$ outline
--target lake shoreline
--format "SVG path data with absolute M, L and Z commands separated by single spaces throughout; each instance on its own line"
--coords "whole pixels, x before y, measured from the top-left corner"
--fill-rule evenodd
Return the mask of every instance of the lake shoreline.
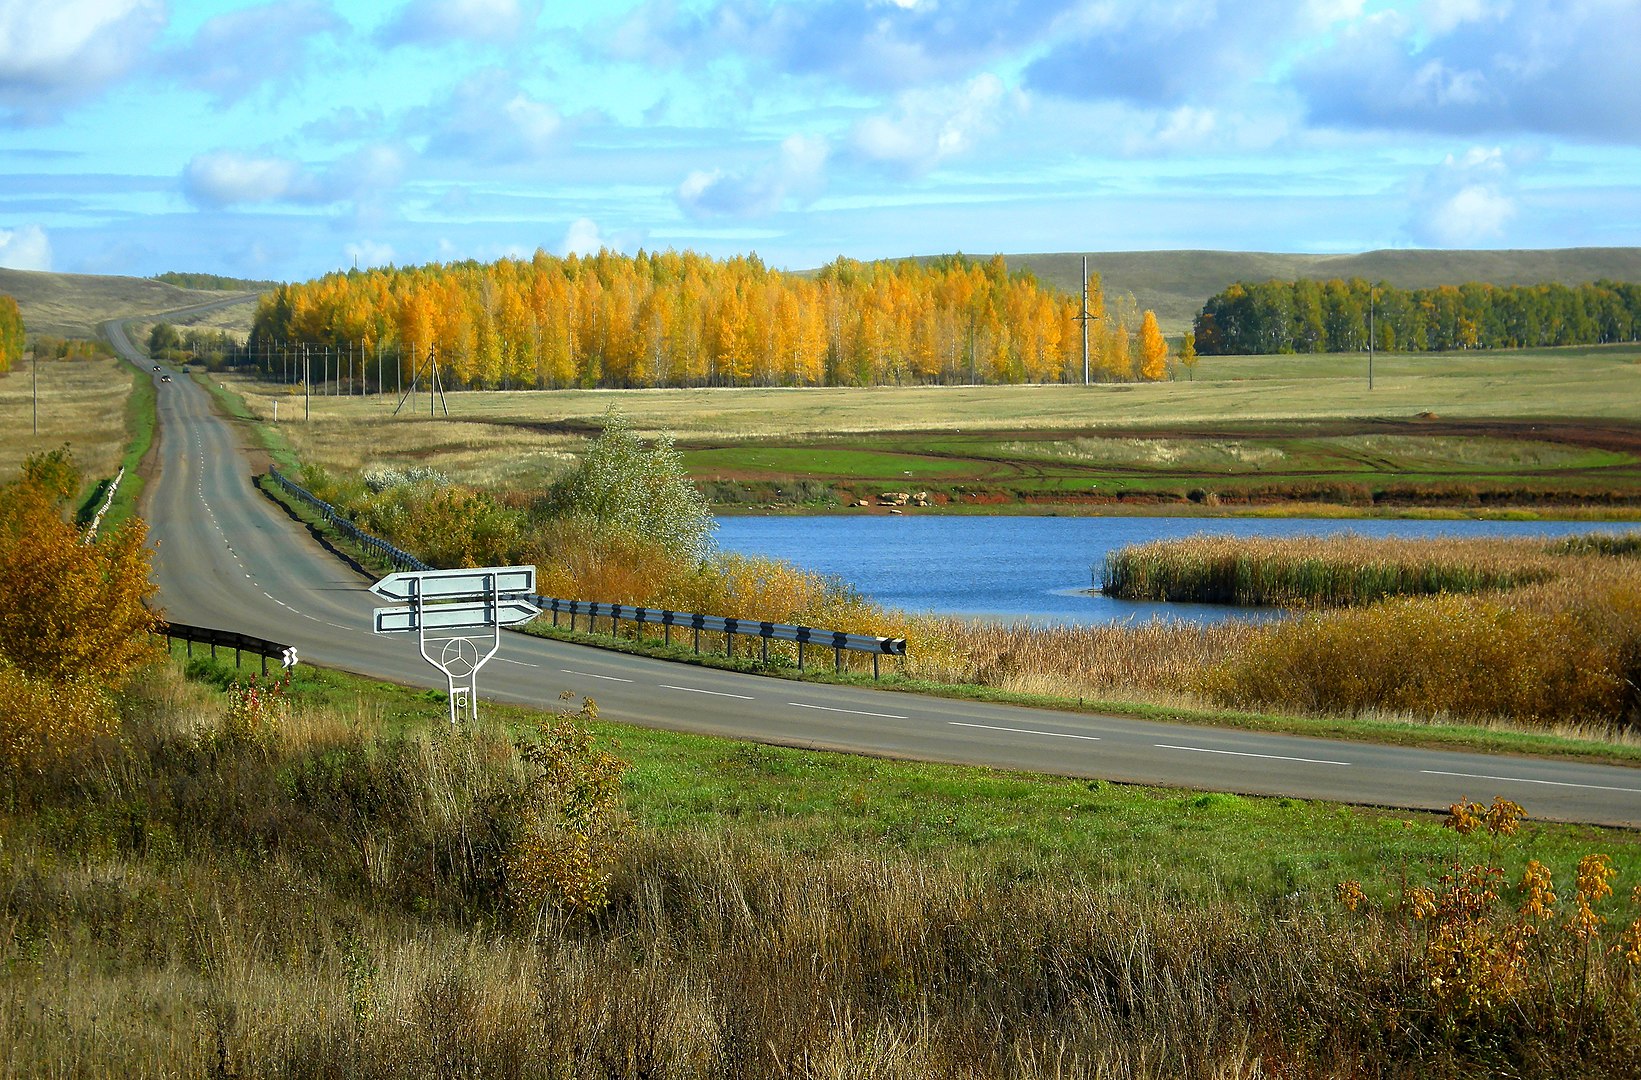
M 709 507 L 714 518 L 799 517 L 853 518 L 864 517 L 1057 517 L 1120 518 L 1287 519 L 1449 521 L 1483 521 L 1635 523 L 1641 528 L 1641 506 L 1601 506 L 1473 507 L 1440 505 L 1367 507 L 1321 503 L 1290 503 L 1223 505 L 1213 506 L 1188 503 L 1116 503 L 1099 505 L 1016 501 L 973 505 L 890 506 L 886 505 L 821 507 L 775 504 L 756 506 L 720 504 Z

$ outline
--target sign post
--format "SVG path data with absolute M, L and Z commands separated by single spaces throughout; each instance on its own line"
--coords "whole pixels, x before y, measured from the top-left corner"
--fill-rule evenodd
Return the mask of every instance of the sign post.
M 433 571 L 409 571 L 390 574 L 371 587 L 372 594 L 404 605 L 373 609 L 374 633 L 417 633 L 422 658 L 446 675 L 452 725 L 460 718 L 477 719 L 477 672 L 499 651 L 501 627 L 526 622 L 540 613 L 532 598 L 535 591 L 535 566 L 519 566 Z M 477 638 L 459 631 L 489 628 L 491 633 Z

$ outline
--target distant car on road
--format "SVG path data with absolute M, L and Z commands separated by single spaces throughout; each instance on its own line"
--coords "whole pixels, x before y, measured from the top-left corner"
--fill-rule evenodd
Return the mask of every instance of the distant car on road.
M 153 371 L 161 371 L 161 365 L 157 363 L 153 365 Z
M 172 381 L 171 376 L 167 374 L 162 376 L 161 382 L 168 383 Z

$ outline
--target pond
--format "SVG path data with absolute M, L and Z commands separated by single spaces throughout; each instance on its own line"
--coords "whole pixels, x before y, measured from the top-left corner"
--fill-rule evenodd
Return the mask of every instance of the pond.
M 1217 605 L 1169 604 L 1117 600 L 1089 592 L 1108 552 L 1130 544 L 1206 533 L 1239 536 L 1324 536 L 1344 532 L 1373 537 L 1552 537 L 1593 531 L 1624 532 L 1641 528 L 1641 523 L 1540 521 L 1267 519 L 1236 518 L 871 515 L 856 516 L 719 518 L 716 540 L 721 550 L 776 558 L 845 580 L 882 605 L 907 610 L 1014 620 L 1087 624 L 1161 617 L 1205 621 L 1262 613 Z

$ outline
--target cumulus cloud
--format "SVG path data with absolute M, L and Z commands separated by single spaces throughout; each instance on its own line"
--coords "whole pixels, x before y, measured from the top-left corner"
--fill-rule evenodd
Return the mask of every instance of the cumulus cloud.
M 183 189 L 187 198 L 197 206 L 212 209 L 255 203 L 284 203 L 319 205 L 369 198 L 398 184 L 403 170 L 403 155 L 395 148 L 373 144 L 341 158 L 323 170 L 313 170 L 290 158 L 249 154 L 231 150 L 220 150 L 194 156 L 183 173 Z
M 735 218 L 762 217 L 779 211 L 789 198 L 808 198 L 823 184 L 829 148 L 823 139 L 793 134 L 785 140 L 773 160 L 743 171 L 712 170 L 690 172 L 675 192 L 678 205 L 694 218 L 730 217 Z
M 1518 0 L 1508 8 L 1466 0 L 1440 0 L 1415 15 L 1391 11 L 1368 15 L 1352 23 L 1331 45 L 1297 62 L 1291 79 L 1313 121 L 1336 126 L 1469 134 L 1532 132 L 1624 143 L 1641 142 L 1641 83 L 1633 75 L 1641 60 L 1641 7 L 1632 0 Z
M 1441 164 L 1418 179 L 1414 186 L 1408 230 L 1416 242 L 1431 247 L 1456 248 L 1485 246 L 1503 240 L 1508 225 L 1518 212 L 1510 161 L 1502 149 L 1475 147 L 1460 156 L 1448 155 Z
M 409 45 L 437 46 L 460 40 L 507 45 L 528 35 L 534 26 L 540 11 L 540 0 L 411 0 L 378 30 L 376 39 L 388 46 Z
M 602 237 L 596 223 L 587 218 L 579 218 L 570 225 L 558 248 L 559 254 L 566 257 L 572 254 L 581 255 L 593 255 L 610 246 Z
M 67 106 L 92 97 L 123 76 L 141 59 L 148 45 L 165 23 L 165 4 L 159 0 L 0 0 L 0 105 L 13 123 L 45 123 Z
M 344 253 L 354 265 L 367 268 L 372 267 L 388 266 L 395 261 L 394 248 L 389 244 L 365 240 L 350 243 L 344 246 Z
M 892 89 L 966 77 L 990 61 L 1038 41 L 1050 32 L 1057 17 L 1076 6 L 1075 0 L 1037 0 L 1026 12 L 1018 5 L 985 0 L 824 0 L 807 4 L 772 4 L 762 0 L 720 0 L 703 8 L 682 9 L 676 0 L 649 0 L 623 16 L 607 44 L 621 58 L 655 64 L 694 66 L 728 54 L 766 63 L 788 74 L 822 76 L 869 89 Z
M 1006 111 L 1019 106 L 1017 95 L 1011 95 L 996 75 L 982 74 L 954 93 L 946 90 L 920 90 L 901 93 L 892 111 L 871 116 L 858 123 L 851 134 L 851 146 L 864 158 L 911 172 L 925 172 L 948 158 L 968 152 L 979 141 L 994 132 Z
M 498 164 L 508 164 L 538 161 L 549 155 L 565 122 L 556 107 L 528 95 L 509 72 L 495 67 L 476 73 L 457 87 L 449 99 L 419 112 L 414 121 L 430 131 L 428 149 L 432 155 Z
M 49 271 L 52 266 L 52 252 L 49 238 L 45 230 L 35 223 L 12 230 L 0 229 L 0 266 L 20 270 Z
M 265 84 L 285 82 L 302 72 L 307 63 L 314 40 L 324 35 L 339 35 L 347 26 L 328 3 L 318 0 L 277 1 L 216 16 L 203 23 L 190 42 L 171 53 L 166 65 L 182 82 L 207 92 L 225 104 L 243 97 Z

